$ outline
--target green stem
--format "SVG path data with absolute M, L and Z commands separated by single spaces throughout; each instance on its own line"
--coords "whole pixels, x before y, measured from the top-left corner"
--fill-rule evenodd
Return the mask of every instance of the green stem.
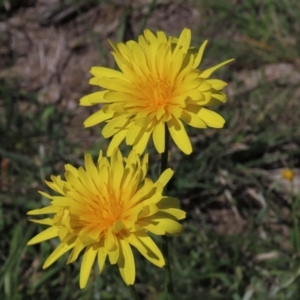
M 169 134 L 170 136 L 167 126 L 165 126 L 165 149 L 163 153 L 161 155 L 161 166 L 160 173 L 163 173 L 168 167 L 168 162 L 169 144 Z
M 155 8 L 157 0 L 151 0 L 153 1 L 149 4 L 149 7 L 148 11 L 145 16 L 143 20 L 142 19 L 141 31 L 140 29 L 140 33 L 141 35 L 146 26 L 146 24 L 148 20 L 151 15 L 151 14 Z
M 166 276 L 167 292 L 167 300 L 171 300 L 174 299 L 174 290 L 173 285 L 172 274 L 170 266 L 169 255 L 168 238 L 167 236 L 163 236 L 162 239 L 162 250 L 165 261 L 165 272 Z
M 298 212 L 300 197 L 299 195 L 295 196 L 293 193 L 293 189 L 291 194 L 292 200 L 292 216 L 293 228 L 291 234 L 292 232 L 292 245 L 297 254 L 299 254 L 300 252 L 300 240 L 299 229 Z
M 128 285 L 128 288 L 130 292 L 131 296 L 133 300 L 140 300 L 139 296 L 138 295 L 134 286 L 135 285 Z
M 164 257 L 165 261 L 165 272 L 166 276 L 167 292 L 167 299 L 170 300 L 174 299 L 174 291 L 172 278 L 172 274 L 170 266 L 169 254 L 168 237 L 163 235 L 162 240 L 162 253 Z M 161 175 L 168 167 L 168 163 L 169 143 L 169 132 L 167 126 L 165 126 L 165 150 L 161 155 Z M 165 190 L 166 192 L 167 187 L 166 185 Z

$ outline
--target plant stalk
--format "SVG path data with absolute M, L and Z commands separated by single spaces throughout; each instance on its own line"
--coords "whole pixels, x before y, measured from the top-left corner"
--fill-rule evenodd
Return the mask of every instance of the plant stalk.
M 170 265 L 169 252 L 168 237 L 163 235 L 162 240 L 162 253 L 164 257 L 165 261 L 165 267 L 166 285 L 166 295 L 167 295 L 166 299 L 169 300 L 173 300 L 174 298 L 174 290 L 172 278 L 172 274 Z M 161 168 L 160 173 L 162 174 L 168 167 L 169 142 L 170 136 L 169 137 L 169 132 L 167 127 L 165 124 L 165 149 L 163 153 L 161 155 Z M 167 189 L 167 185 L 165 188 L 165 193 Z
M 128 288 L 130 292 L 131 296 L 133 300 L 140 300 L 139 296 L 138 295 L 134 286 L 135 285 L 128 285 Z

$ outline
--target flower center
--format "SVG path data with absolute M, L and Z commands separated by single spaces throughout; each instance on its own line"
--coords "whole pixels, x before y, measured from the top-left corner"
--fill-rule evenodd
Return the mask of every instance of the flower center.
M 93 212 L 94 217 L 87 221 L 90 223 L 96 223 L 100 230 L 105 230 L 112 226 L 117 222 L 121 220 L 123 209 L 123 200 L 117 197 L 109 188 L 106 195 L 97 196 L 92 203 L 91 208 Z
M 117 198 L 111 191 L 109 194 L 109 199 L 103 203 L 102 203 L 98 206 L 100 214 L 99 215 L 100 219 L 102 220 L 102 224 L 107 228 L 114 225 L 114 223 L 120 220 L 123 208 L 123 202 L 122 200 Z
M 157 108 L 162 107 L 170 103 L 172 96 L 173 91 L 173 87 L 168 79 L 158 77 L 158 76 L 154 78 L 151 76 L 150 78 L 146 78 L 148 79 L 140 85 L 140 90 L 148 106 Z
M 90 235 L 98 237 L 106 233 L 108 229 L 114 227 L 116 223 L 122 221 L 122 216 L 124 209 L 124 203 L 122 197 L 117 197 L 109 187 L 104 195 L 95 195 L 91 200 L 82 202 L 80 207 L 67 207 L 63 209 L 56 216 L 54 224 L 60 228 L 68 228 L 68 230 L 72 232 L 73 230 L 77 231 L 85 230 L 85 228 L 90 228 L 84 234 Z

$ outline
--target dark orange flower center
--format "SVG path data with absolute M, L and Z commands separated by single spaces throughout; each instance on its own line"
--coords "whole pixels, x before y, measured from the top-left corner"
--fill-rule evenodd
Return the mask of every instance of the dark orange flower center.
M 159 77 L 158 76 L 154 78 L 151 76 L 141 84 L 139 88 L 143 98 L 149 107 L 156 107 L 154 108 L 164 107 L 171 102 L 173 91 L 173 87 L 171 84 L 170 80 L 167 78 L 163 78 L 163 79 Z

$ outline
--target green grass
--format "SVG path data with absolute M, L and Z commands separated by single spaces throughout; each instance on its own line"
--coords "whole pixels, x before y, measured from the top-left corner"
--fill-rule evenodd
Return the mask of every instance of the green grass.
M 172 165 L 176 170 L 170 193 L 182 199 L 182 206 L 188 213 L 183 234 L 171 242 L 172 267 L 176 284 L 176 299 L 233 300 L 299 299 L 300 254 L 292 248 L 289 235 L 293 227 L 291 215 L 291 196 L 276 185 L 271 177 L 271 170 L 288 166 L 299 169 L 300 145 L 300 107 L 297 83 L 289 78 L 282 80 L 271 80 L 265 76 L 249 88 L 241 77 L 241 72 L 253 71 L 260 75 L 267 64 L 290 63 L 299 63 L 300 50 L 300 4 L 298 0 L 246 1 L 233 5 L 230 1 L 205 0 L 201 1 L 184 1 L 200 10 L 202 18 L 193 40 L 193 45 L 199 45 L 205 38 L 210 40 L 203 67 L 234 57 L 236 61 L 218 71 L 215 76 L 231 82 L 236 88 L 224 106 L 217 108 L 227 120 L 226 127 L 221 130 L 209 130 L 201 131 L 188 128 L 193 140 L 193 154 L 185 157 L 172 147 Z M 108 264 L 100 277 L 95 266 L 88 284 L 83 291 L 78 286 L 80 262 L 65 266 L 66 256 L 45 270 L 40 267 L 58 243 L 54 241 L 30 247 L 26 246 L 27 241 L 43 228 L 28 222 L 26 211 L 45 205 L 45 200 L 37 193 L 38 189 L 47 189 L 42 182 L 52 174 L 63 174 L 63 163 L 82 164 L 83 148 L 95 155 L 105 142 L 98 139 L 94 145 L 86 146 L 85 129 L 69 128 L 73 111 L 66 112 L 57 105 L 40 104 L 35 93 L 19 89 L 17 80 L 0 79 L 0 160 L 1 164 L 0 191 L 0 299 L 82 299 L 130 299 L 129 293 L 120 278 L 117 268 Z M 136 288 L 142 299 L 153 300 L 162 298 L 164 272 L 151 265 L 137 254 L 137 279 Z M 151 176 L 158 176 L 158 159 L 151 150 Z M 122 40 L 126 33 L 126 13 L 117 34 L 117 40 Z M 95 39 L 94 47 L 109 56 L 91 31 L 89 36 Z M 154 2 L 145 8 L 151 13 L 158 4 Z M 2 2 L 0 2 L 1 20 L 6 20 L 8 16 L 4 15 Z M 78 132 L 84 145 L 71 137 Z M 146 18 L 135 24 L 141 31 Z M 272 254 L 270 259 L 260 259 L 260 254 Z M 81 6 L 77 14 L 84 13 Z M 115 1 L 106 1 L 113 6 Z

